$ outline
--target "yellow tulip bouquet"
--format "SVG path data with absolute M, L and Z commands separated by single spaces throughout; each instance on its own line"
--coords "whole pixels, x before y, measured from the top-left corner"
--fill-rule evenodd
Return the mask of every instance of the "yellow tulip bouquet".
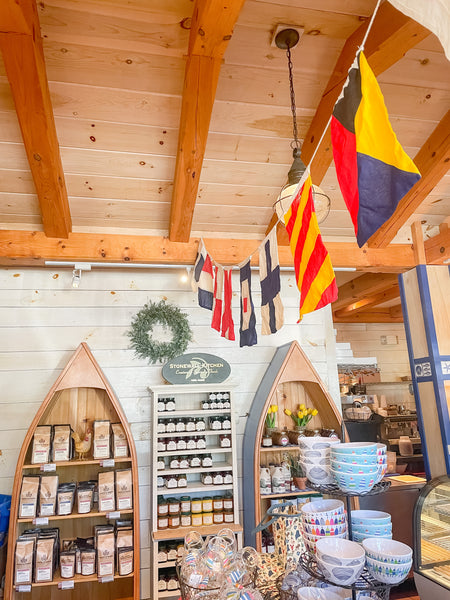
M 317 409 L 306 408 L 304 404 L 300 404 L 297 412 L 293 412 L 288 409 L 284 409 L 284 413 L 292 418 L 296 426 L 300 427 L 304 427 L 309 423 L 313 416 L 316 416 L 318 413 Z
M 265 421 L 265 424 L 267 428 L 275 428 L 276 414 L 278 411 L 278 406 L 276 405 L 270 405 L 268 409 Z

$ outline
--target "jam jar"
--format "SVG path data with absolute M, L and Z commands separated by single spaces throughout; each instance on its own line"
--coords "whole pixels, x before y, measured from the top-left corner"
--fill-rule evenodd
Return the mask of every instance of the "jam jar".
M 171 418 L 166 420 L 166 433 L 175 433 L 176 431 L 176 423 L 175 419 Z

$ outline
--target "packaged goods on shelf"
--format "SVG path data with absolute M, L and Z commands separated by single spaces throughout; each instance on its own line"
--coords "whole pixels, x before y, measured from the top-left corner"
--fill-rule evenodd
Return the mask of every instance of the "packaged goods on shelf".
M 64 484 L 59 484 L 57 492 L 57 515 L 68 515 L 72 513 L 74 504 L 76 487 L 76 483 L 62 483 Z
M 129 456 L 129 451 L 128 444 L 125 432 L 123 427 L 121 423 L 111 423 L 112 436 L 113 458 L 124 458 Z
M 116 506 L 118 510 L 128 510 L 133 508 L 132 491 L 132 474 L 131 469 L 127 469 L 123 470 L 115 470 L 115 475 Z
M 115 476 L 114 471 L 107 471 L 98 473 L 98 506 L 100 512 L 107 512 L 115 510 Z
M 51 446 L 51 439 L 52 427 L 48 425 L 37 426 L 34 434 L 31 457 L 31 464 L 41 464 L 49 462 Z
M 22 480 L 22 485 L 20 494 L 19 511 L 19 518 L 34 518 L 36 515 L 40 480 L 40 476 L 24 476 Z
M 53 425 L 53 433 L 52 456 L 53 461 L 69 461 L 72 457 L 72 439 L 71 437 L 72 429 L 70 425 Z
M 35 539 L 23 539 L 19 538 L 16 543 L 15 556 L 15 575 L 14 579 L 15 585 L 24 585 L 32 583 L 34 550 L 35 543 Z
M 58 475 L 44 475 L 40 478 L 39 501 L 39 517 L 48 516 L 52 516 L 56 514 L 56 506 L 57 494 L 59 479 Z
M 94 459 L 106 459 L 110 458 L 110 420 L 96 420 L 93 424 L 93 455 Z

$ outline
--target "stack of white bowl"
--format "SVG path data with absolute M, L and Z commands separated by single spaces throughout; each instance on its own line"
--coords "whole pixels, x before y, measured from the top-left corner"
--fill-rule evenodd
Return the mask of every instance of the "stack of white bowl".
M 322 437 L 305 437 L 299 439 L 299 444 L 300 450 L 299 461 L 308 480 L 317 485 L 324 485 L 334 482 L 331 474 L 330 449 L 336 445 L 340 444 L 340 440 L 336 438 Z
M 323 538 L 317 541 L 316 548 L 316 558 L 317 564 L 326 579 L 337 585 L 351 585 L 358 579 L 364 569 L 366 557 L 364 549 L 359 544 L 345 539 L 333 538 Z
M 368 538 L 361 542 L 366 554 L 366 565 L 369 572 L 374 578 L 383 583 L 391 585 L 396 585 L 406 578 L 412 566 L 412 549 L 404 543 L 388 539 L 378 538 Z
M 302 519 L 301 529 L 306 548 L 311 553 L 315 553 L 316 544 L 318 540 L 324 537 L 334 537 L 343 539 L 347 537 L 347 517 L 344 508 L 344 503 L 338 499 L 320 500 L 306 503 L 301 507 Z
M 353 541 L 361 543 L 364 539 L 378 537 L 392 539 L 392 526 L 391 515 L 385 512 L 372 510 L 355 510 L 351 512 L 352 537 Z
M 349 493 L 362 493 L 370 491 L 378 479 L 381 467 L 378 463 L 377 448 L 377 444 L 368 442 L 355 442 L 336 445 L 331 448 L 331 473 L 339 488 L 343 491 Z

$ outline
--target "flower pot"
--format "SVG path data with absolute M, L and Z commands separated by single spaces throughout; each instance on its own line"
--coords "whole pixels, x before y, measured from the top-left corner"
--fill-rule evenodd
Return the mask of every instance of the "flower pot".
M 295 477 L 294 475 L 293 480 L 295 485 L 297 489 L 302 490 L 306 489 L 306 484 L 307 478 L 305 477 Z

